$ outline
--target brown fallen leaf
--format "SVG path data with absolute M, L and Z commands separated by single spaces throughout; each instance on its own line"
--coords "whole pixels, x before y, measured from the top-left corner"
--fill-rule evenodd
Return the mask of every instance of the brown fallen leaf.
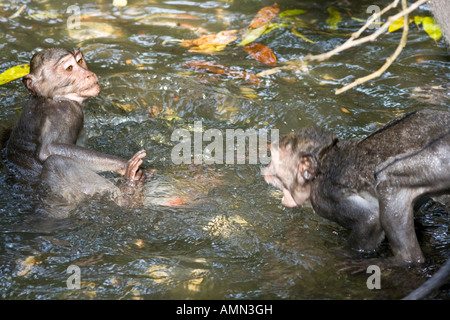
M 230 77 L 239 79 L 243 79 L 252 84 L 256 85 L 260 85 L 260 81 L 258 77 L 254 74 L 243 71 L 230 68 L 214 62 L 206 61 L 191 61 L 186 63 L 182 66 L 189 68 L 193 68 L 199 70 L 204 70 L 211 73 L 224 75 Z
M 258 43 L 251 43 L 249 44 L 244 46 L 244 50 L 255 59 L 264 64 L 266 64 L 271 66 L 275 66 L 277 62 L 276 56 L 274 54 L 272 50 L 268 47 Z
M 271 6 L 263 7 L 265 8 L 260 9 L 254 18 L 251 22 L 249 28 L 257 28 L 269 22 L 278 14 L 280 10 L 277 3 L 276 3 Z

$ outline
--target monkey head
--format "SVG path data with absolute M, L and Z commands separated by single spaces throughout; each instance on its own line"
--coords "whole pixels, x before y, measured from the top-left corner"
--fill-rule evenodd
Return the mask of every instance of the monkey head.
M 57 48 L 52 48 L 43 50 L 35 54 L 31 60 L 30 65 L 30 73 L 23 77 L 22 81 L 30 93 L 34 96 L 43 97 L 56 100 L 72 100 L 81 103 L 90 97 L 95 97 L 99 94 L 100 90 L 98 83 L 98 78 L 95 73 L 89 71 L 81 50 L 69 50 Z
M 295 133 L 290 133 L 284 137 L 279 141 L 274 141 L 271 145 L 271 161 L 264 171 L 264 178 L 266 182 L 282 190 L 283 194 L 282 204 L 288 207 L 295 207 L 304 205 L 309 202 L 311 189 L 311 182 L 315 179 L 318 174 L 320 169 L 318 160 L 326 150 L 337 142 L 337 138 L 331 133 L 313 127 L 303 129 Z

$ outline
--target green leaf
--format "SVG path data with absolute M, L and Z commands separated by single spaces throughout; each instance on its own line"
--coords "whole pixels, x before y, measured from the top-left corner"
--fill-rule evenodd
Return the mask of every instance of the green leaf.
M 440 39 L 442 35 L 441 31 L 439 27 L 436 23 L 433 17 L 424 17 L 422 23 L 423 23 L 423 27 L 425 31 L 430 37 L 436 41 Z
M 26 75 L 30 72 L 30 68 L 29 64 L 23 64 L 11 68 L 0 74 L 0 85 L 2 85 L 13 80 L 20 78 Z
M 29 15 L 29 17 L 35 20 L 49 20 L 56 19 L 60 17 L 60 15 L 57 10 L 52 10 L 50 11 L 40 11 L 36 13 Z
M 422 23 L 424 18 L 425 17 L 418 16 L 414 16 L 414 21 L 416 25 L 418 25 Z
M 296 15 L 304 14 L 308 11 L 300 9 L 299 9 L 294 9 L 290 10 L 287 10 L 279 13 L 279 17 L 284 17 Z
M 256 28 L 252 29 L 248 29 L 244 35 L 243 36 L 243 40 L 237 45 L 240 46 L 245 45 L 250 43 L 256 40 L 259 36 L 263 34 L 269 26 L 269 23 L 268 23 Z
M 343 19 L 342 18 L 340 12 L 332 8 L 327 8 L 327 10 L 330 14 L 326 21 L 327 27 L 328 25 L 331 30 L 336 30 L 338 27 L 339 22 Z
M 307 38 L 299 32 L 294 28 L 291 29 L 293 30 L 291 30 L 294 35 L 301 38 L 306 41 L 311 43 L 315 43 L 313 44 L 317 43 Z
M 287 27 L 288 25 L 289 24 L 281 23 L 270 23 L 266 30 L 262 33 L 265 34 L 267 34 L 273 30 L 279 28 L 283 27 Z
M 402 17 L 395 21 L 389 26 L 388 31 L 389 33 L 393 32 L 402 28 L 404 23 L 404 18 Z

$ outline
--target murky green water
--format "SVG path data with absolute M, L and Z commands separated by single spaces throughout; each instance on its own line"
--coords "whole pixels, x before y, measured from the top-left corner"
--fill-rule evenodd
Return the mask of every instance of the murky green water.
M 249 57 L 236 43 L 213 55 L 190 53 L 175 40 L 196 38 L 204 34 L 246 27 L 262 6 L 271 5 L 272 1 L 164 1 L 160 0 L 132 1 L 124 8 L 113 7 L 110 1 L 78 1 L 82 16 L 80 29 L 67 29 L 69 1 L 11 1 L 0 3 L 0 71 L 28 61 L 36 49 L 54 46 L 82 48 L 90 67 L 101 79 L 102 94 L 85 105 L 86 147 L 128 158 L 142 147 L 147 150 L 146 167 L 159 169 L 149 184 L 146 208 L 124 210 L 104 201 L 94 200 L 81 206 L 67 219 L 52 219 L 35 214 L 36 201 L 25 197 L 19 187 L 8 184 L 4 170 L 0 176 L 0 298 L 5 299 L 376 299 L 399 299 L 434 273 L 450 249 L 447 212 L 441 207 L 429 204 L 418 213 L 419 238 L 430 263 L 422 268 L 382 270 L 381 290 L 369 290 L 366 285 L 367 275 L 337 271 L 356 256 L 346 249 L 347 230 L 317 216 L 309 208 L 287 209 L 280 204 L 281 194 L 263 181 L 260 164 L 174 165 L 170 156 L 175 143 L 170 138 L 175 129 L 192 129 L 195 121 L 202 121 L 203 129 L 279 129 L 281 134 L 306 125 L 317 124 L 335 131 L 342 138 L 361 137 L 399 114 L 425 105 L 411 95 L 416 87 L 447 85 L 450 67 L 447 50 L 442 40 L 436 43 L 412 24 L 407 47 L 385 75 L 339 96 L 334 96 L 334 90 L 377 69 L 394 50 L 400 38 L 399 32 L 339 55 L 326 62 L 309 64 L 307 71 L 285 71 L 262 78 L 262 86 L 253 86 L 242 80 L 201 73 L 183 67 L 183 63 L 194 60 L 208 60 L 257 74 L 270 68 Z M 274 50 L 279 65 L 310 53 L 317 54 L 334 48 L 362 25 L 348 15 L 366 18 L 365 9 L 374 1 L 352 1 L 353 5 L 341 9 L 343 19 L 336 33 L 330 32 L 325 22 L 328 17 L 327 7 L 334 5 L 333 1 L 286 1 L 278 1 L 281 10 L 304 9 L 308 12 L 300 17 L 312 25 L 300 31 L 316 44 L 304 41 L 285 28 L 275 30 L 257 40 Z M 0 120 L 3 126 L 13 125 L 28 95 L 19 80 L 0 86 Z M 72 265 L 80 266 L 81 290 L 68 290 L 66 269 Z M 434 107 L 448 109 L 448 96 L 443 96 Z M 9 19 L 24 2 L 27 6 L 17 18 Z M 449 299 L 449 290 L 444 288 L 438 297 Z M 390 255 L 387 244 L 380 249 L 382 255 Z M 420 14 L 431 14 L 425 6 Z

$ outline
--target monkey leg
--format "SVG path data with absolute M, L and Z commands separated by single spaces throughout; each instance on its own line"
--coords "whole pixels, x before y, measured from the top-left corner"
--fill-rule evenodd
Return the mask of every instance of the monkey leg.
M 395 257 L 399 262 L 416 263 L 424 262 L 424 258 L 414 230 L 413 204 L 424 195 L 446 193 L 450 192 L 450 133 L 449 133 L 434 141 L 419 151 L 398 156 L 379 165 L 376 170 L 376 186 L 379 202 L 381 223 L 388 239 Z
M 378 202 L 377 198 L 368 192 L 364 191 L 358 192 L 352 189 L 344 188 L 340 185 L 334 184 L 329 181 L 323 180 L 319 186 L 315 188 L 312 194 L 312 205 L 317 214 L 323 217 L 336 222 L 351 231 L 348 241 L 350 247 L 355 250 L 362 252 L 371 252 L 375 251 L 380 243 L 384 238 L 384 233 L 380 223 Z
M 58 205 L 75 207 L 80 202 L 96 195 L 108 195 L 111 199 L 116 200 L 120 195 L 120 189 L 111 182 L 96 173 L 88 168 L 70 158 L 53 155 L 46 159 L 44 163 L 41 175 L 41 190 L 45 201 L 53 206 Z
M 345 206 L 341 210 L 345 210 L 347 218 L 351 221 L 349 227 L 351 231 L 349 239 L 349 245 L 354 249 L 361 252 L 374 252 L 384 238 L 384 233 L 380 222 L 378 205 L 374 197 L 364 194 L 355 193 L 342 202 Z
M 405 189 L 396 190 L 386 187 L 380 184 L 378 190 L 380 194 L 379 200 L 380 202 L 380 218 L 382 226 L 388 239 L 395 258 L 400 263 L 424 263 L 424 257 L 417 239 L 414 227 L 414 218 L 412 196 L 412 192 Z

